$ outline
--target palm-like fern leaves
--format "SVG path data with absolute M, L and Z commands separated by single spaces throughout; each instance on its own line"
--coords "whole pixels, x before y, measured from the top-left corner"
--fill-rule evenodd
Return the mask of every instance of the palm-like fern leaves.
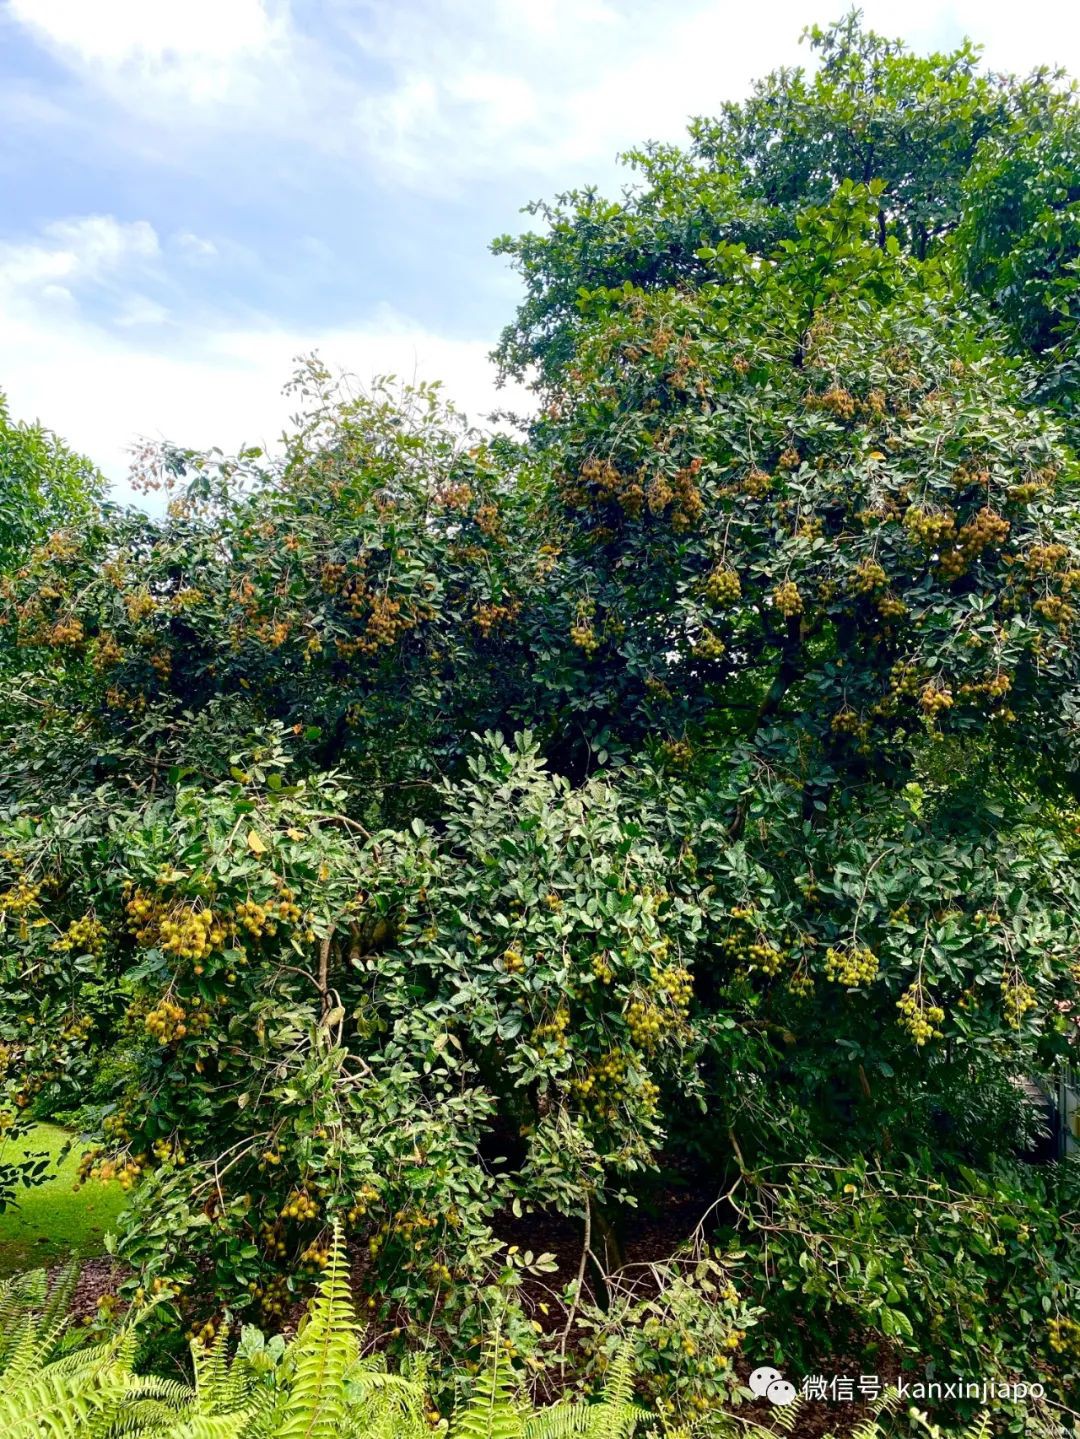
M 346 1376 L 358 1358 L 358 1326 L 348 1285 L 345 1247 L 339 1230 L 334 1232 L 329 1260 L 317 1293 L 293 1347 L 294 1370 L 288 1400 L 281 1415 L 275 1439 L 340 1439 L 349 1419 Z

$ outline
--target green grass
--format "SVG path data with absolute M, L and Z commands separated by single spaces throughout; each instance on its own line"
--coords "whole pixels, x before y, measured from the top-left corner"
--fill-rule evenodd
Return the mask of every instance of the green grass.
M 104 1236 L 125 1204 L 126 1196 L 116 1183 L 107 1186 L 92 1182 L 76 1191 L 79 1145 L 61 1163 L 58 1156 L 71 1135 L 56 1125 L 39 1124 L 25 1137 L 0 1146 L 0 1159 L 9 1161 L 26 1154 L 48 1154 L 50 1161 L 47 1179 L 40 1185 L 19 1191 L 17 1203 L 0 1213 L 0 1276 L 62 1262 L 72 1256 L 89 1257 L 104 1252 Z

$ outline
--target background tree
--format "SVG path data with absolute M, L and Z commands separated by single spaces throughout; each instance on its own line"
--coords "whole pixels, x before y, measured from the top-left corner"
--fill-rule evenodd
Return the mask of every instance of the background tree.
M 56 436 L 39 424 L 12 421 L 4 394 L 0 391 L 0 574 L 10 568 L 33 544 L 57 528 L 83 520 L 103 490 L 103 480 L 91 463 L 68 449 Z

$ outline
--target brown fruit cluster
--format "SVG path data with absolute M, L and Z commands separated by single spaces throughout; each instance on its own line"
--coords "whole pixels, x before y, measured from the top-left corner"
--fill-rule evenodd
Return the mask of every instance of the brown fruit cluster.
M 924 686 L 920 694 L 919 703 L 923 713 L 929 720 L 934 720 L 941 714 L 951 709 L 954 703 L 954 698 L 948 687 L 937 682 L 931 681 Z

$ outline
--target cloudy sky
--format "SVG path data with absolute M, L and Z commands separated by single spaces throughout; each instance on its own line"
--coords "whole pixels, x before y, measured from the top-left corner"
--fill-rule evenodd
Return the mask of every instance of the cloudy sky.
M 273 441 L 289 411 L 280 391 L 294 356 L 318 346 L 326 360 L 366 378 L 377 372 L 444 379 L 450 395 L 477 417 L 496 403 L 487 353 L 516 302 L 516 279 L 486 248 L 493 235 L 518 228 L 522 203 L 584 182 L 617 188 L 616 153 L 642 140 L 678 138 L 687 118 L 745 93 L 753 76 L 809 57 L 797 40 L 804 25 L 837 18 L 843 0 L 484 0 L 0 0 L 0 382 L 16 415 L 41 418 L 98 462 L 123 491 L 127 448 L 139 434 L 200 446 Z M 967 34 L 984 44 L 988 65 L 1017 70 L 1058 62 L 1080 74 L 1080 8 L 1055 0 L 866 2 L 868 22 L 923 48 L 948 46 Z

